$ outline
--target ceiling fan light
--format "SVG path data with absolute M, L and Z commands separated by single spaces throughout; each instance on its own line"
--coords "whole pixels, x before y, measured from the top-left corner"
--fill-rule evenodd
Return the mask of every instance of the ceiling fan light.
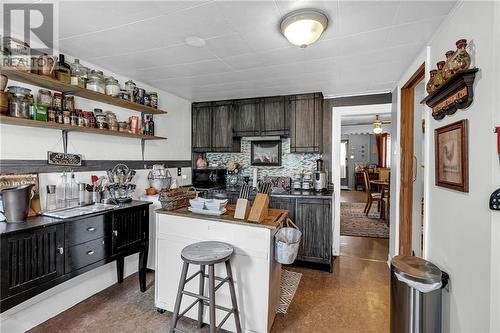
M 292 12 L 284 17 L 281 23 L 281 32 L 291 44 L 304 48 L 318 40 L 322 33 L 327 28 L 328 20 L 326 16 L 322 13 L 314 10 L 301 10 Z

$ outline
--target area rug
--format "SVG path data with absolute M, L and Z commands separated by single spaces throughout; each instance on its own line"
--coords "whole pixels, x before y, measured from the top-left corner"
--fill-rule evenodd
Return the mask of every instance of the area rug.
M 378 213 L 376 204 L 373 205 L 367 217 L 364 212 L 365 203 L 357 203 L 341 202 L 340 224 L 341 222 L 340 230 L 340 234 L 346 236 L 355 236 L 381 238 L 389 238 L 389 228 L 386 222 L 379 218 L 379 211 Z
M 301 273 L 294 272 L 283 269 L 281 279 L 281 288 L 280 303 L 277 309 L 276 313 L 286 314 L 296 292 L 301 279 L 302 275 Z

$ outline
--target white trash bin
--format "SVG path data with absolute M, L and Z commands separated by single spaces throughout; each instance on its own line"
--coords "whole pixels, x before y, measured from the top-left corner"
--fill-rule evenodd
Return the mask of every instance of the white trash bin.
M 275 236 L 275 260 L 282 264 L 290 264 L 294 262 L 297 256 L 301 238 L 302 233 L 294 223 L 290 219 L 286 219 L 287 227 L 284 227 L 278 230 Z

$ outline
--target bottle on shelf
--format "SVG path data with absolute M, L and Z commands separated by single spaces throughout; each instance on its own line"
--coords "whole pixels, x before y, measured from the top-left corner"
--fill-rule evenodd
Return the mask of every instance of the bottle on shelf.
M 57 66 L 56 75 L 57 80 L 58 80 L 64 83 L 71 84 L 71 66 L 67 63 L 66 63 L 64 54 L 59 54 L 59 58 Z
M 79 189 L 78 184 L 76 181 L 75 174 L 72 170 L 71 174 L 70 187 L 70 191 L 71 205 L 76 205 L 78 204 L 79 194 Z
M 56 194 L 57 208 L 63 208 L 67 206 L 67 201 L 69 194 L 69 185 L 67 181 L 67 176 L 65 171 L 61 175 L 59 182 L 56 187 Z
M 149 130 L 148 135 L 154 136 L 155 135 L 154 128 L 155 125 L 153 120 L 153 116 L 151 115 L 149 118 Z
M 86 88 L 87 70 L 84 66 L 80 64 L 79 59 L 74 59 L 74 61 L 71 65 L 71 84 L 77 86 L 81 88 Z
M 54 185 L 47 185 L 46 206 L 46 211 L 49 211 L 57 209 L 56 194 L 56 186 Z

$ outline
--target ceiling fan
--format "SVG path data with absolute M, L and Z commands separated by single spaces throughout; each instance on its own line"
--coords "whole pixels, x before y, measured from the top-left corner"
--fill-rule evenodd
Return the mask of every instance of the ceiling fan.
M 380 120 L 378 115 L 376 115 L 376 117 L 374 121 L 372 122 L 366 122 L 349 124 L 348 126 L 365 125 L 373 125 L 373 131 L 375 134 L 379 134 L 383 132 L 382 125 L 385 124 L 391 124 L 391 120 Z

